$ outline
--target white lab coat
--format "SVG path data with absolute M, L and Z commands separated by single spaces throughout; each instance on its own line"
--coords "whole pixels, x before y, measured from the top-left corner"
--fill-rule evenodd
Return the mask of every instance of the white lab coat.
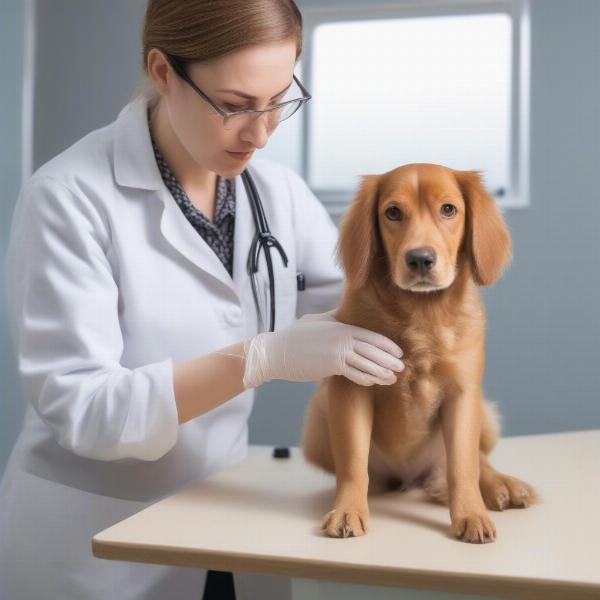
M 253 405 L 254 390 L 247 390 L 215 409 L 179 426 L 172 382 L 173 365 L 257 334 L 257 317 L 245 261 L 255 228 L 242 180 L 237 176 L 233 277 L 184 216 L 161 179 L 151 145 L 146 118 L 146 100 L 140 97 L 124 107 L 115 122 L 86 136 L 37 170 L 20 192 L 13 220 L 7 260 L 9 311 L 26 405 L 24 427 L 15 445 L 0 487 L 0 599 L 5 600 L 55 600 L 200 598 L 205 578 L 205 570 L 102 560 L 91 556 L 92 535 L 187 485 L 245 458 L 248 440 L 247 420 Z M 333 255 L 338 231 L 323 207 L 293 170 L 266 160 L 253 159 L 250 165 L 271 230 L 287 252 L 289 263 L 286 269 L 274 251 L 277 330 L 305 313 L 326 311 L 339 303 L 343 277 Z M 267 269 L 262 253 L 258 279 L 267 298 Z M 296 270 L 305 273 L 306 290 L 296 291 Z

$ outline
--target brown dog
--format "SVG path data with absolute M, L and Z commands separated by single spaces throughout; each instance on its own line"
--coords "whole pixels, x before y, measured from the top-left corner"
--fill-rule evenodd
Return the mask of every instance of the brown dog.
M 361 386 L 340 375 L 322 380 L 306 412 L 302 444 L 306 460 L 337 476 L 334 508 L 323 517 L 322 526 L 331 537 L 363 536 L 368 525 L 367 491 L 390 489 L 394 481 L 406 488 L 420 485 L 432 498 L 450 507 L 451 534 L 468 542 L 493 542 L 497 531 L 486 511 L 528 506 L 540 498 L 529 484 L 495 470 L 487 460 L 499 434 L 499 419 L 494 405 L 483 399 L 485 312 L 476 286 L 494 284 L 511 258 L 511 238 L 501 215 L 476 171 L 457 171 L 435 164 L 408 164 L 381 175 L 367 175 L 341 225 L 337 253 L 346 275 L 346 288 L 334 318 L 386 335 L 401 347 L 405 369 L 397 374 L 397 381 L 390 385 Z

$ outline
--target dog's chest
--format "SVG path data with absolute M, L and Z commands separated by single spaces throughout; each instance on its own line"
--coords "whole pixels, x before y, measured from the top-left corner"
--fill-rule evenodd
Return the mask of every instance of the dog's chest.
M 400 336 L 398 342 L 404 353 L 403 360 L 406 369 L 402 372 L 404 380 L 419 380 L 425 378 L 429 380 L 435 377 L 436 367 L 447 357 L 452 355 L 456 348 L 457 333 L 453 328 L 446 325 L 431 325 L 427 327 L 407 325 Z
M 439 365 L 452 351 L 456 338 L 455 331 L 448 327 L 440 327 L 433 330 L 408 326 L 398 341 L 404 353 L 403 360 L 405 369 L 397 374 L 397 383 L 387 386 L 377 386 L 373 436 L 374 440 L 393 454 L 400 453 L 407 458 L 430 435 L 436 424 L 440 406 L 444 396 L 443 382 L 439 374 Z

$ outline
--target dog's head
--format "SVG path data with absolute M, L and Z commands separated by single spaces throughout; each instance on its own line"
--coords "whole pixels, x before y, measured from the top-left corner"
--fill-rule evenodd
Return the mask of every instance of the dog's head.
M 378 268 L 384 268 L 393 283 L 401 289 L 413 292 L 429 292 L 447 288 L 452 285 L 462 264 L 470 265 L 473 280 L 479 285 L 490 285 L 498 279 L 511 258 L 511 242 L 508 230 L 496 203 L 487 193 L 478 171 L 458 171 L 439 165 L 421 163 L 405 165 L 384 174 L 364 176 L 353 203 L 341 223 L 337 251 L 338 257 L 345 271 L 348 287 L 356 289 L 363 287 Z

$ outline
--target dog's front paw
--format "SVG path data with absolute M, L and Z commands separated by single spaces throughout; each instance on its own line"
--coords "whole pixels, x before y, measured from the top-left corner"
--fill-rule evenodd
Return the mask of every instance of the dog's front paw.
M 496 529 L 494 523 L 489 517 L 483 503 L 470 507 L 461 507 L 457 508 L 451 512 L 451 532 L 453 536 L 469 543 L 485 543 L 494 542 L 496 538 Z
M 321 523 L 321 529 L 326 531 L 326 534 L 331 537 L 339 537 L 343 538 L 350 537 L 356 537 L 364 535 L 368 529 L 368 518 L 369 516 L 368 509 L 354 509 L 334 508 L 325 515 Z

